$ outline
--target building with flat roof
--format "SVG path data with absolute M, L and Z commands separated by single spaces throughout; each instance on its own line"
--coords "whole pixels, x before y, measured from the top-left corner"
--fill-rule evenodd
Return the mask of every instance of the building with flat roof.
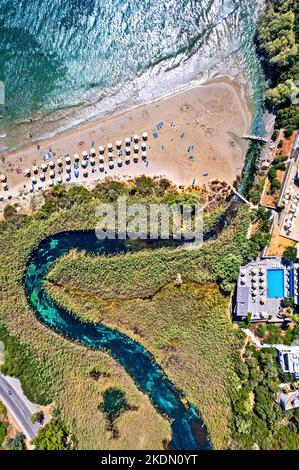
M 247 265 L 240 268 L 240 272 L 236 292 L 236 297 L 234 311 L 234 316 L 235 320 L 244 320 L 248 318 L 250 312 L 252 321 L 263 321 L 280 322 L 284 321 L 281 304 L 283 299 L 293 297 L 295 304 L 299 304 L 299 264 L 288 262 L 281 258 L 275 257 L 276 258 L 258 259 L 251 262 Z
M 273 345 L 277 350 L 279 354 L 279 362 L 280 366 L 284 372 L 288 373 L 293 374 L 296 379 L 299 379 L 299 346 L 274 345 Z

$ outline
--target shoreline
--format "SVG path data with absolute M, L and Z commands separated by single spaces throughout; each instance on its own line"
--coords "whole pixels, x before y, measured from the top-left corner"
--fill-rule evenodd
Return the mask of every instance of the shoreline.
M 0 163 L 0 172 L 7 177 L 8 191 L 0 190 L 1 198 L 5 200 L 9 193 L 14 199 L 18 196 L 25 196 L 29 190 L 28 179 L 23 176 L 24 169 L 35 165 L 40 166 L 44 159 L 49 160 L 47 154 L 51 149 L 51 159 L 55 161 L 58 155 L 63 159 L 67 153 L 72 158 L 75 153 L 81 155 L 84 150 L 89 153 L 92 142 L 96 152 L 96 169 L 85 178 L 80 176 L 76 179 L 70 181 L 88 185 L 107 176 L 116 177 L 125 179 L 141 175 L 166 177 L 179 186 L 184 186 L 194 184 L 202 186 L 206 182 L 212 179 L 224 180 L 230 184 L 241 174 L 244 165 L 248 144 L 242 137 L 249 132 L 252 122 L 253 108 L 237 80 L 227 76 L 218 75 L 203 83 L 115 113 L 110 115 L 85 122 L 50 138 L 29 144 L 25 144 L 23 148 L 2 155 Z M 116 165 L 117 155 L 115 149 L 115 166 L 113 170 L 108 169 L 107 150 L 105 154 L 105 171 L 101 174 L 98 169 L 98 145 L 106 146 L 109 141 L 115 146 L 115 142 L 137 134 L 141 136 L 144 131 L 148 132 L 147 151 L 147 161 L 141 160 L 141 150 L 138 156 L 138 163 L 133 163 L 133 152 L 129 165 L 122 164 L 120 168 Z M 159 123 L 164 124 L 160 130 L 156 129 Z M 48 175 L 44 187 L 49 179 Z

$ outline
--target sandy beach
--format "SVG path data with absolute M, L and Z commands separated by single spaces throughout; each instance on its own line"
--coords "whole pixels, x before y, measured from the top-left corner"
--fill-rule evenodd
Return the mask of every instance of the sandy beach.
M 88 177 L 84 179 L 81 167 L 77 180 L 71 172 L 71 182 L 83 181 L 88 185 L 99 179 L 109 176 L 129 177 L 144 174 L 151 176 L 165 176 L 178 185 L 187 186 L 193 184 L 202 185 L 212 179 L 219 179 L 231 183 L 241 174 L 248 145 L 242 137 L 249 132 L 251 121 L 251 110 L 243 96 L 237 82 L 225 77 L 219 77 L 200 86 L 134 108 L 81 126 L 46 140 L 30 145 L 11 153 L 1 155 L 0 172 L 7 177 L 8 191 L 0 190 L 1 197 L 7 200 L 8 195 L 12 195 L 14 199 L 21 194 L 25 194 L 32 186 L 31 179 L 24 176 L 23 171 L 27 168 L 32 169 L 33 165 L 40 167 L 44 160 L 56 162 L 58 155 L 63 161 L 62 179 L 66 176 L 64 159 L 68 153 L 73 161 L 73 155 L 77 152 L 82 159 L 82 151 L 89 152 L 92 146 L 97 150 L 96 162 L 93 173 L 88 167 Z M 130 164 L 123 163 L 119 168 L 117 164 L 117 153 L 114 142 L 121 140 L 123 144 L 126 137 L 141 136 L 144 131 L 148 132 L 147 149 L 147 162 L 142 160 L 140 148 L 137 163 L 133 163 L 133 147 Z M 107 150 L 105 150 L 105 172 L 99 172 L 98 149 L 100 145 L 106 147 L 110 141 L 114 147 L 114 169 L 109 169 Z M 48 169 L 43 187 L 47 187 L 50 179 Z M 52 154 L 48 157 L 49 150 Z

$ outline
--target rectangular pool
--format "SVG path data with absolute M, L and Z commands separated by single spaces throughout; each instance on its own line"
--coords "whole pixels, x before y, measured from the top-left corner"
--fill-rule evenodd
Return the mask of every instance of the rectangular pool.
M 268 298 L 284 298 L 285 294 L 284 283 L 284 270 L 282 269 L 271 269 L 267 270 L 267 278 L 268 294 Z

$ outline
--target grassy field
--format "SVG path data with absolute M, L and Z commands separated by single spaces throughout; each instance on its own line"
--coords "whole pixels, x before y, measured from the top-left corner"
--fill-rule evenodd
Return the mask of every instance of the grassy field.
M 230 322 L 230 295 L 224 295 L 219 288 L 216 281 L 229 291 L 238 273 L 239 265 L 250 253 L 246 234 L 250 219 L 247 209 L 243 209 L 237 219 L 217 240 L 207 243 L 199 250 L 163 249 L 153 252 L 147 251 L 115 256 L 91 256 L 73 251 L 58 261 L 47 277 L 47 288 L 56 301 L 80 317 L 93 322 L 101 322 L 124 332 L 138 341 L 151 351 L 168 375 L 186 394 L 188 399 L 200 410 L 207 425 L 214 445 L 218 448 L 229 447 L 231 413 L 230 390 L 236 386 L 234 370 L 242 342 L 240 335 Z
M 240 264 L 252 258 L 259 248 L 246 237 L 251 216 L 247 208 L 242 208 L 236 218 L 217 240 L 208 243 L 196 250 L 174 250 L 164 249 L 110 257 L 90 257 L 73 251 L 57 264 L 49 275 L 47 285 L 53 296 L 71 309 L 73 313 L 93 321 L 102 321 L 125 332 L 142 343 L 153 353 L 168 375 L 202 414 L 215 448 L 225 448 L 230 446 L 232 411 L 229 392 L 236 386 L 235 365 L 243 339 L 231 323 L 229 309 L 230 297 Z M 9 209 L 9 220 L 2 224 L 0 231 L 0 337 L 6 345 L 5 371 L 20 377 L 25 391 L 33 401 L 54 403 L 76 447 L 82 449 L 162 448 L 170 438 L 170 427 L 168 422 L 158 415 L 146 396 L 140 393 L 127 373 L 107 354 L 93 351 L 63 339 L 39 323 L 27 304 L 22 284 L 25 263 L 32 250 L 44 237 L 62 230 L 89 229 L 96 225 L 95 208 L 100 201 L 114 201 L 123 190 L 134 202 L 142 197 L 147 203 L 157 199 L 185 201 L 196 198 L 193 194 L 178 195 L 163 187 L 151 186 L 148 181 L 139 181 L 136 188 L 124 188 L 119 184 L 103 185 L 92 194 L 82 190 L 66 194 L 63 189 L 57 189 L 47 199 L 43 207 L 31 217 L 23 217 Z M 115 425 L 120 433 L 116 439 L 107 429 L 107 421 L 100 408 L 105 391 L 114 387 L 121 389 L 129 406 L 117 419 Z M 90 374 L 95 369 L 101 372 L 99 380 L 95 380 Z
M 88 205 L 77 203 L 71 208 L 52 213 L 45 219 L 36 218 L 20 219 L 15 223 L 3 224 L 0 231 L 0 281 L 1 285 L 0 300 L 0 340 L 4 341 L 6 348 L 4 371 L 20 377 L 25 392 L 32 400 L 42 403 L 51 402 L 60 410 L 62 418 L 77 448 L 84 449 L 97 449 L 150 448 L 161 449 L 171 436 L 169 423 L 157 413 L 146 396 L 139 392 L 129 375 L 109 356 L 101 352 L 96 352 L 72 343 L 53 333 L 38 322 L 27 304 L 22 285 L 22 280 L 25 263 L 32 250 L 44 236 L 63 230 L 95 227 L 94 209 L 97 201 L 90 201 Z M 124 413 L 116 420 L 120 436 L 113 440 L 111 433 L 107 432 L 105 416 L 98 408 L 102 401 L 105 390 L 112 387 L 118 387 L 125 392 L 127 401 L 134 409 Z M 95 368 L 109 372 L 96 381 L 90 377 L 90 371 Z

